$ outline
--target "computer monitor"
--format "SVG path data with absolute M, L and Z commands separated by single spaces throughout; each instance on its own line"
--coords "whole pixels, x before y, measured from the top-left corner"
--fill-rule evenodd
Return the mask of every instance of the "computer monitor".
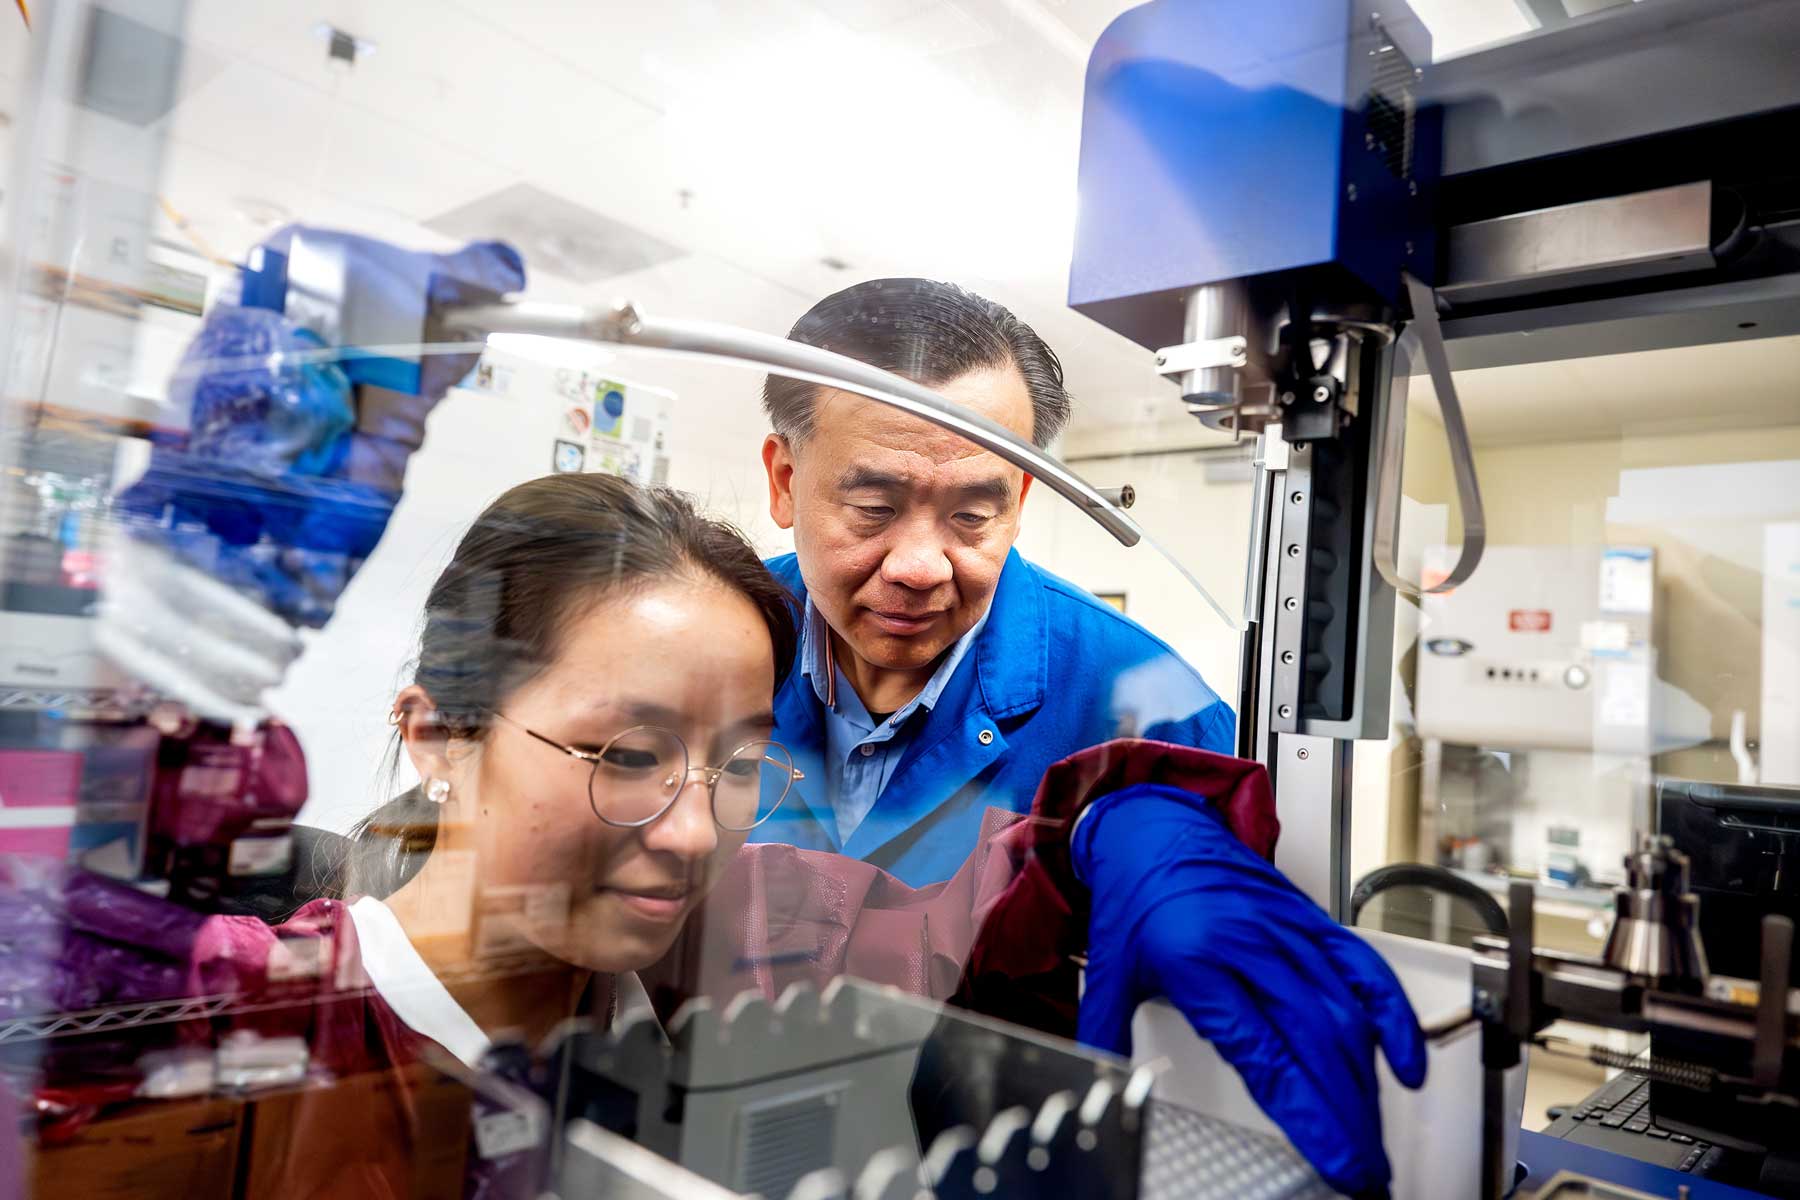
M 1690 858 L 1693 888 L 1700 898 L 1699 925 L 1710 972 L 1755 980 L 1760 972 L 1760 922 L 1766 913 L 1785 915 L 1800 925 L 1800 786 L 1729 784 L 1668 778 L 1658 782 L 1658 829 Z M 1800 987 L 1800 955 L 1794 956 L 1790 984 Z

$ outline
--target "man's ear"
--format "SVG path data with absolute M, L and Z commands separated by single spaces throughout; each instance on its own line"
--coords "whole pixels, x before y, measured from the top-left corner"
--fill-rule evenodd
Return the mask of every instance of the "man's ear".
M 762 457 L 768 480 L 771 519 L 783 530 L 791 529 L 794 524 L 793 476 L 795 467 L 793 451 L 788 439 L 783 435 L 772 433 L 765 438 L 762 449 Z
M 423 782 L 439 779 L 450 781 L 454 768 L 448 753 L 448 737 L 429 694 L 417 684 L 404 688 L 394 700 L 393 721 L 400 734 L 406 754 Z
M 1020 505 L 1022 507 L 1031 489 L 1034 479 L 1033 475 L 1027 472 L 1023 476 L 1020 497 Z

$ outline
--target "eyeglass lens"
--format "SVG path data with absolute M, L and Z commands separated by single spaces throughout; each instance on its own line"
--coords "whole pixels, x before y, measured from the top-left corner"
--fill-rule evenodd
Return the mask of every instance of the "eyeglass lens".
M 671 731 L 649 726 L 625 730 L 603 747 L 589 777 L 589 798 L 596 815 L 613 824 L 633 826 L 650 823 L 670 807 L 690 776 L 690 760 L 684 742 Z M 792 783 L 792 759 L 784 747 L 775 742 L 757 741 L 739 747 L 721 768 L 711 790 L 715 820 L 728 830 L 749 830 L 767 819 L 781 803 Z

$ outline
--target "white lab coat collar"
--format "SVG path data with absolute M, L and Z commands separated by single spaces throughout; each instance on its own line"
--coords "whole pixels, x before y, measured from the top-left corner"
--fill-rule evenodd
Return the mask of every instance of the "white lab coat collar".
M 466 1065 L 474 1069 L 490 1047 L 491 1040 L 451 995 L 416 950 L 392 911 L 379 899 L 367 895 L 351 904 L 348 909 L 357 933 L 364 973 L 381 997 L 408 1028 L 444 1047 Z M 616 1017 L 651 1008 L 649 995 L 635 972 L 625 972 L 613 977 L 617 995 Z

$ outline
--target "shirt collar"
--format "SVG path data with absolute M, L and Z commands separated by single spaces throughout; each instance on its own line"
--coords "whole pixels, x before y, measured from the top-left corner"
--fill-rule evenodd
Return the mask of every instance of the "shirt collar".
M 808 678 L 821 704 L 831 707 L 834 698 L 840 708 L 852 704 L 866 713 L 866 707 L 843 680 L 841 668 L 833 668 L 829 653 L 829 626 L 809 595 L 805 602 L 800 653 L 801 673 Z M 969 653 L 987 624 L 993 608 L 992 602 L 973 626 L 953 644 L 919 694 L 893 714 L 892 723 L 897 726 L 918 710 L 931 711 L 962 661 Z
M 468 1067 L 477 1066 L 490 1046 L 489 1038 L 457 1002 L 418 953 L 394 914 L 380 899 L 366 895 L 347 907 L 355 929 L 363 971 L 387 1005 L 408 1028 L 444 1047 Z
M 356 931 L 362 970 L 384 1002 L 407 1027 L 444 1047 L 471 1069 L 480 1065 L 491 1044 L 489 1037 L 455 999 L 418 952 L 394 913 L 382 900 L 365 895 L 346 908 Z M 616 999 L 614 1017 L 616 1023 L 639 1011 L 649 1012 L 654 1020 L 654 1011 L 647 990 L 635 972 L 625 971 L 613 976 Z

